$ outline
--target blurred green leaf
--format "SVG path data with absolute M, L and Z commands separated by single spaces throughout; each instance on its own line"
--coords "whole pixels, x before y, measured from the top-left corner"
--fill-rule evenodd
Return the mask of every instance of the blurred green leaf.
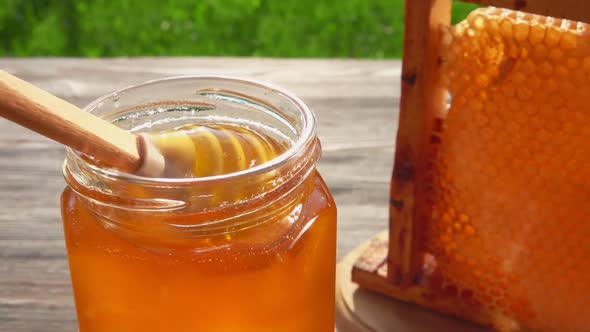
M 401 54 L 403 31 L 403 0 L 171 0 L 167 1 L 155 0 L 3 0 L 0 9 L 0 56 L 82 56 L 91 57 L 114 56 L 175 56 L 179 55 L 212 56 L 324 57 L 395 58 Z M 457 21 L 465 17 L 475 6 L 455 2 L 453 20 Z

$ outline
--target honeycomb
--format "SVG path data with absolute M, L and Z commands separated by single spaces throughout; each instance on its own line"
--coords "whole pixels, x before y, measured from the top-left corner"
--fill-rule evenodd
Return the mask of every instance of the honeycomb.
M 424 224 L 420 240 L 424 260 L 423 299 L 435 307 L 478 321 L 488 321 L 499 331 L 590 332 L 590 111 L 588 107 L 590 92 L 590 37 L 587 24 L 493 8 L 477 9 L 456 26 L 444 28 L 441 53 L 443 83 L 449 91 L 450 105 L 436 145 L 429 177 L 428 222 Z

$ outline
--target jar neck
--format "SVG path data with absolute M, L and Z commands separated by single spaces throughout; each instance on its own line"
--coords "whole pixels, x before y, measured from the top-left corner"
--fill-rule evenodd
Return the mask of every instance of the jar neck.
M 274 205 L 288 196 L 294 195 L 313 171 L 321 153 L 321 149 L 318 139 L 314 137 L 299 150 L 288 150 L 283 162 L 254 170 L 247 170 L 243 172 L 211 177 L 180 179 L 154 179 L 113 172 L 96 166 L 68 149 L 64 169 L 64 175 L 68 186 L 95 209 L 121 210 L 130 213 L 153 215 L 158 213 L 193 214 L 205 213 L 218 216 L 217 220 L 208 220 L 209 223 L 216 222 L 226 219 L 238 218 L 251 213 Z M 201 222 L 198 227 L 206 225 Z
M 84 198 L 106 201 L 115 201 L 129 209 L 149 209 L 167 211 L 186 209 L 193 211 L 201 211 L 219 209 L 245 204 L 250 205 L 261 199 L 266 200 L 277 192 L 281 192 L 297 186 L 305 180 L 314 168 L 321 155 L 321 146 L 316 136 L 298 150 L 287 150 L 281 163 L 265 165 L 261 168 L 215 176 L 199 178 L 155 178 L 141 177 L 102 168 L 88 161 L 72 150 L 67 150 L 63 171 L 67 184 Z
M 272 213 L 282 213 L 283 207 L 292 205 L 302 194 L 320 156 L 321 147 L 315 133 L 315 120 L 313 114 L 302 101 L 287 92 L 267 84 L 228 77 L 179 77 L 148 82 L 111 93 L 98 99 L 84 109 L 110 121 L 122 128 L 134 132 L 165 130 L 187 124 L 229 121 L 268 131 L 269 135 L 288 143 L 289 148 L 273 159 L 249 169 L 223 175 L 198 178 L 147 178 L 98 167 L 71 150 L 67 150 L 63 174 L 69 186 L 93 213 L 111 227 L 133 229 L 146 220 L 159 226 L 153 228 L 162 231 L 161 226 L 173 232 L 194 235 L 225 232 L 249 227 L 269 218 Z M 141 233 L 152 228 L 143 226 Z

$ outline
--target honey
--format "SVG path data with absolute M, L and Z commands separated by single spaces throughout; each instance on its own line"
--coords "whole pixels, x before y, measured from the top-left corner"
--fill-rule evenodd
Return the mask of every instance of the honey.
M 189 125 L 159 132 L 151 133 L 150 138 L 163 154 L 165 159 L 175 161 L 174 169 L 165 171 L 165 176 L 174 177 L 202 177 L 219 175 L 237 172 L 254 167 L 270 160 L 285 151 L 288 146 L 245 127 L 229 124 L 221 124 Z
M 107 173 L 94 167 L 69 151 L 64 173 L 69 186 L 62 195 L 62 214 L 80 332 L 140 331 L 145 332 L 175 331 L 248 332 L 279 331 L 284 332 L 333 331 L 336 234 L 336 206 L 315 166 L 319 153 L 319 145 L 312 130 L 306 139 L 284 140 L 259 128 L 226 121 L 196 118 L 189 123 L 149 132 L 153 141 L 167 151 L 165 157 L 185 158 L 184 168 L 167 179 L 153 179 Z
M 589 188 L 588 154 L 583 152 L 588 147 L 590 115 L 586 107 L 589 90 L 586 63 L 590 63 L 588 28 L 586 24 L 494 8 L 477 9 L 456 26 L 445 29 L 441 47 L 442 80 L 450 95 L 450 107 L 438 140 L 431 148 L 428 190 L 426 209 L 420 213 L 419 251 L 425 261 L 421 283 L 423 301 L 430 307 L 489 325 L 500 331 L 587 331 L 589 325 L 590 253 Z

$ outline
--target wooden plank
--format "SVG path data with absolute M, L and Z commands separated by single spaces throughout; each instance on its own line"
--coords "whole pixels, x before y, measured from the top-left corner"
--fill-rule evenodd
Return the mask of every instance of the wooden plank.
M 485 332 L 489 330 L 464 321 L 460 321 L 433 311 L 427 310 L 429 303 L 421 303 L 419 308 L 405 302 L 412 302 L 421 298 L 420 293 L 424 290 L 419 287 L 412 286 L 402 290 L 388 282 L 385 275 L 387 269 L 388 233 L 384 231 L 369 240 L 348 254 L 344 259 L 339 262 L 337 269 L 336 306 L 337 310 L 336 321 L 339 332 L 355 332 L 368 331 L 377 332 L 400 331 L 423 332 L 437 331 L 442 332 Z M 363 283 L 363 288 L 359 288 L 358 282 Z M 460 310 L 454 316 L 460 316 Z M 378 290 L 375 293 L 368 290 Z M 383 293 L 389 297 L 382 296 Z
M 387 234 L 380 233 L 365 244 L 360 246 L 353 251 L 339 264 L 338 283 L 337 290 L 351 311 L 348 317 L 336 316 L 349 322 L 353 317 L 357 320 L 372 327 L 371 332 L 389 331 L 392 325 L 404 331 L 451 331 L 455 332 L 462 331 L 484 332 L 491 329 L 480 327 L 468 322 L 449 319 L 449 316 L 461 319 L 469 319 L 483 326 L 491 327 L 493 321 L 489 315 L 476 313 L 472 313 L 468 316 L 464 310 L 454 304 L 453 299 L 447 300 L 440 299 L 437 305 L 422 296 L 424 289 L 419 285 L 412 285 L 402 288 L 389 282 L 385 276 L 387 261 Z M 433 325 L 429 324 L 425 327 L 424 322 L 432 319 L 424 317 L 420 319 L 406 319 L 411 316 L 420 315 L 421 310 L 425 314 L 427 309 L 435 310 L 438 315 L 443 314 L 448 315 L 446 320 L 442 319 Z M 343 273 L 340 269 L 342 264 L 347 265 L 348 271 L 352 268 L 352 281 L 361 285 L 362 290 L 357 289 L 356 285 L 342 280 L 341 275 Z M 366 290 L 370 290 L 392 298 L 385 301 L 362 292 Z M 398 301 L 420 305 L 420 309 L 408 310 L 408 305 L 402 306 Z M 364 302 L 364 306 L 354 307 L 355 302 Z M 342 306 L 337 306 L 339 313 L 343 311 Z M 407 318 L 400 322 L 400 317 Z M 384 313 L 391 312 L 389 316 Z
M 390 232 L 388 266 L 388 279 L 395 284 L 407 285 L 411 283 L 420 263 L 420 259 L 416 244 L 413 240 L 418 236 L 419 224 L 423 218 L 420 214 L 423 209 L 422 203 L 414 197 L 424 197 L 425 189 L 424 183 L 430 139 L 437 118 L 441 116 L 444 104 L 444 92 L 439 79 L 440 62 L 438 56 L 440 25 L 449 24 L 451 12 L 451 0 L 430 0 L 420 1 L 406 0 L 405 13 L 405 24 L 400 113 L 391 190 L 390 213 Z
M 387 227 L 389 188 L 399 100 L 399 80 L 401 65 L 399 61 L 241 59 L 217 58 L 145 58 L 141 59 L 0 59 L 1 68 L 52 92 L 78 106 L 82 106 L 99 96 L 117 88 L 156 78 L 179 75 L 216 74 L 245 77 L 273 82 L 295 93 L 313 108 L 318 118 L 318 131 L 324 151 L 319 167 L 335 197 L 339 209 L 338 256 L 342 257 L 369 237 Z M 0 331 L 23 332 L 76 332 L 75 310 L 70 285 L 59 208 L 59 197 L 64 184 L 61 173 L 63 149 L 57 144 L 0 118 Z
M 485 5 L 511 9 L 523 11 L 541 15 L 567 19 L 589 23 L 590 21 L 590 2 L 583 0 L 562 0 L 558 1 L 554 0 L 459 0 L 480 5 Z

